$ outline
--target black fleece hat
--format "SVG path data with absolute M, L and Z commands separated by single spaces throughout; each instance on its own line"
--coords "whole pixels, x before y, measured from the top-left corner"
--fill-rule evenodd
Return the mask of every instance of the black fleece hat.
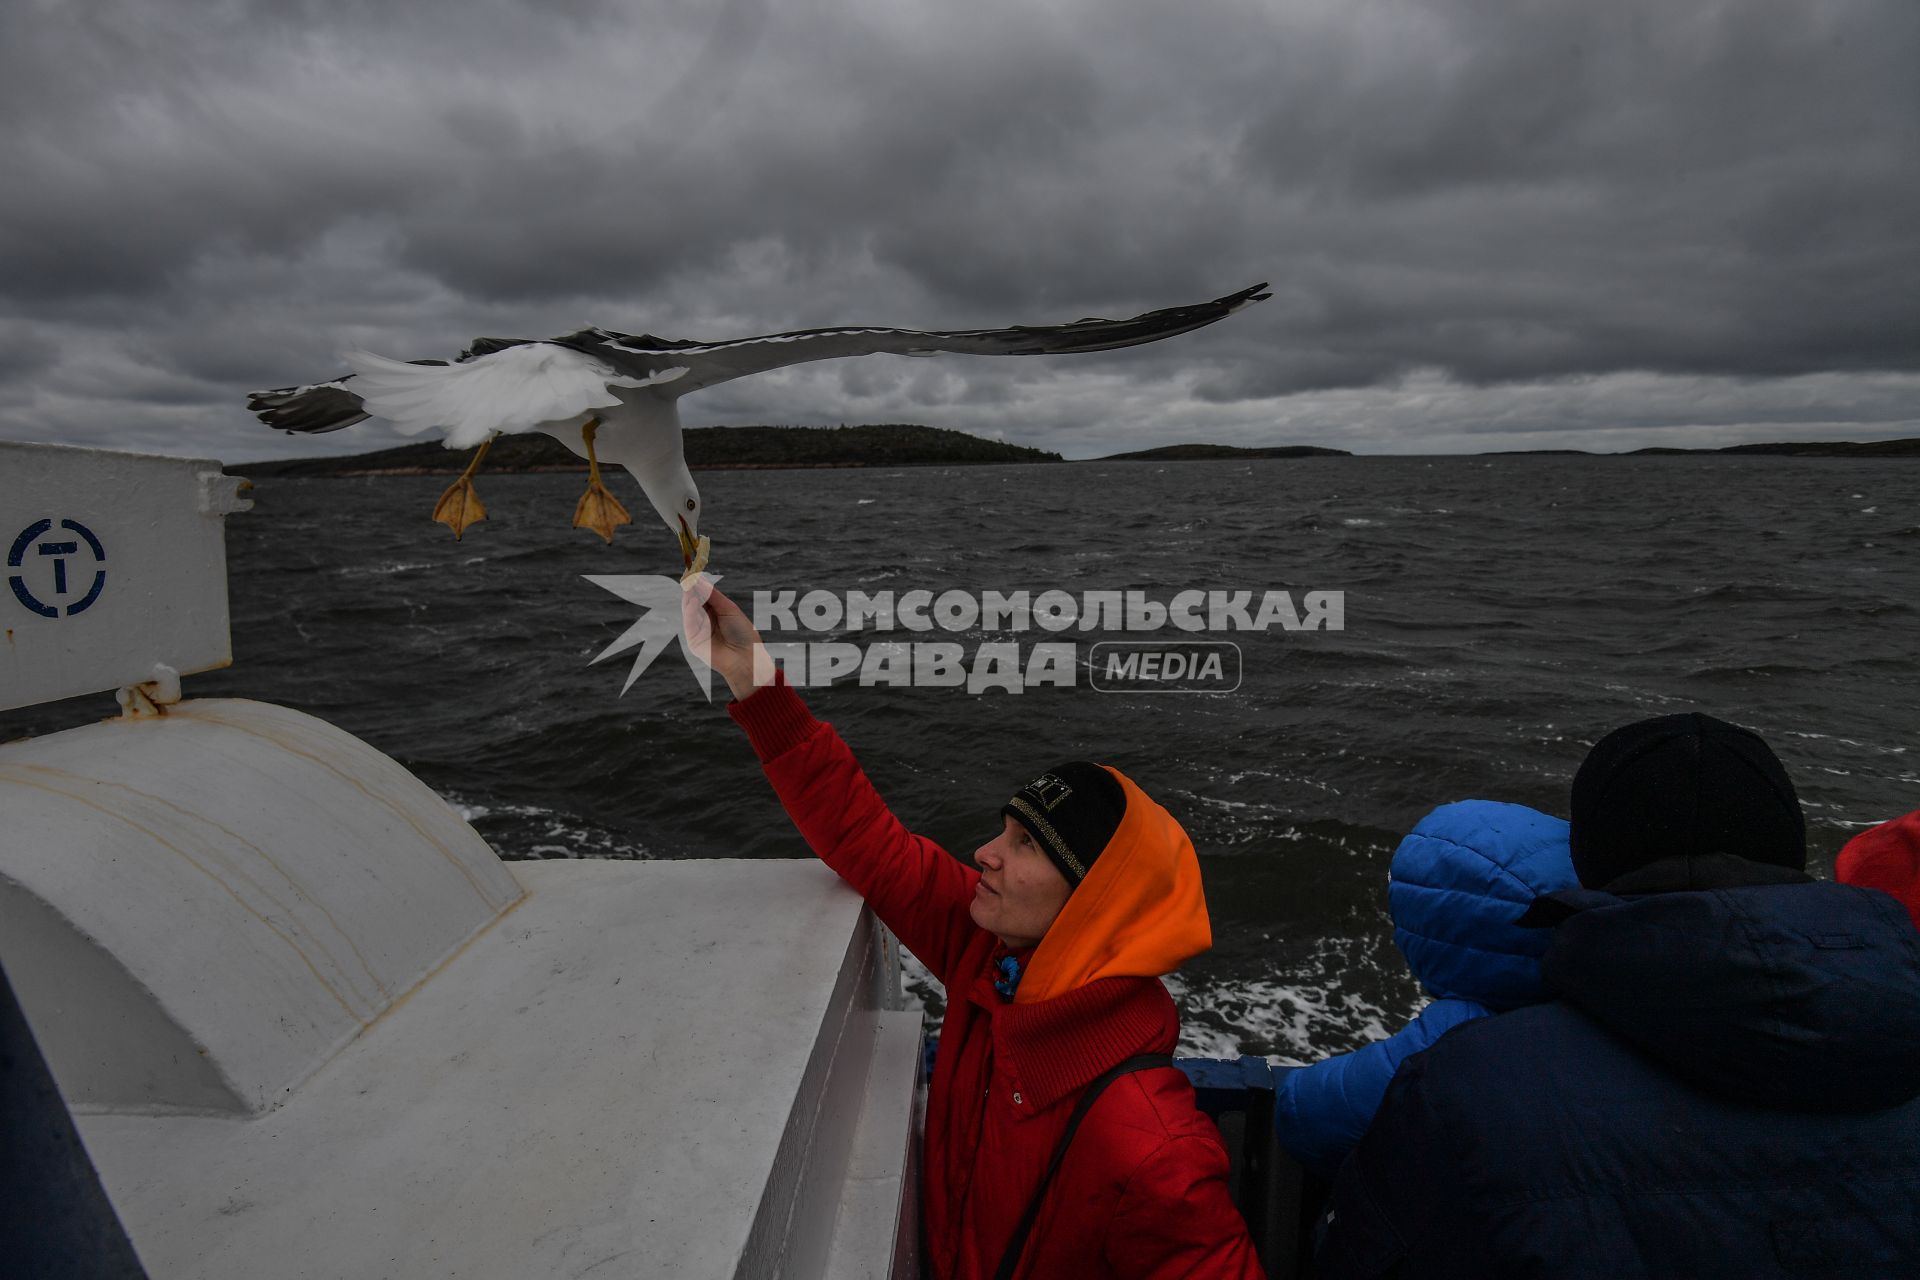
M 1097 764 L 1078 760 L 1057 766 L 1024 785 L 1001 810 L 1023 825 L 1064 875 L 1071 887 L 1077 887 L 1118 828 L 1125 811 L 1125 791 L 1111 773 Z
M 1570 844 L 1573 864 L 1582 886 L 1597 889 L 1632 871 L 1667 857 L 1720 853 L 1803 872 L 1806 864 L 1805 823 L 1796 793 L 1779 760 L 1759 735 L 1698 712 L 1647 719 L 1615 730 L 1593 746 L 1572 783 Z

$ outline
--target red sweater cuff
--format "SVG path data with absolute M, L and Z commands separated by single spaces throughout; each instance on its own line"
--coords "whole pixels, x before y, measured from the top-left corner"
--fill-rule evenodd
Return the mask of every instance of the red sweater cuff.
M 727 706 L 728 714 L 746 731 L 757 756 L 763 763 L 770 762 L 806 739 L 823 723 L 816 719 L 787 681 L 783 671 L 776 669 L 775 683 L 757 689 L 745 699 L 732 701 Z

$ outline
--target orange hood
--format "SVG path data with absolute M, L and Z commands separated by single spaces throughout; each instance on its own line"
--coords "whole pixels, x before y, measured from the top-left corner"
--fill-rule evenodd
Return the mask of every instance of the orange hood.
M 1189 837 L 1172 815 L 1112 766 L 1102 766 L 1120 782 L 1125 796 L 1125 812 L 1115 832 L 1034 951 L 1016 992 L 1015 1004 L 1037 1003 L 1072 991 L 1098 979 L 1125 976 L 1156 977 L 1170 973 L 1188 959 L 1211 948 L 1211 934 L 1197 857 Z

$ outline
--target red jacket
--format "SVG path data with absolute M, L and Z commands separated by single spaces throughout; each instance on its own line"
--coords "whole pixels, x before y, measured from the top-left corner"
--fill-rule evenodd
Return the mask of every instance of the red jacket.
M 1052 998 L 1010 1004 L 993 988 L 993 961 L 1006 952 L 996 938 L 973 923 L 968 910 L 978 874 L 931 841 L 908 832 L 886 807 L 838 734 L 812 716 L 784 680 L 731 705 L 789 814 L 817 854 L 866 898 L 878 916 L 947 987 L 948 1006 L 929 1092 L 923 1201 L 930 1269 L 939 1280 L 990 1280 L 1085 1085 L 1131 1055 L 1172 1052 L 1178 1037 L 1177 1010 L 1157 977 L 1098 977 Z M 1228 1162 L 1215 1127 L 1195 1109 L 1191 1088 L 1180 1071 L 1166 1067 L 1125 1075 L 1111 1085 L 1084 1119 L 1041 1209 L 1018 1271 L 1020 1277 L 1257 1277 L 1263 1274 L 1248 1233 L 1227 1192 Z
M 1836 858 L 1835 879 L 1843 883 L 1877 889 L 1895 896 L 1905 906 L 1916 925 L 1920 927 L 1920 810 L 1860 833 L 1843 848 Z

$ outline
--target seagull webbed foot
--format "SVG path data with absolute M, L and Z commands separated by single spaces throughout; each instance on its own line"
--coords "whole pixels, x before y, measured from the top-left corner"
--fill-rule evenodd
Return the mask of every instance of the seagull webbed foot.
M 590 478 L 586 492 L 578 500 L 572 526 L 590 529 L 600 535 L 606 543 L 611 543 L 615 527 L 633 522 L 629 512 L 596 475 Z
M 600 424 L 597 417 L 588 417 L 582 428 L 582 435 L 589 465 L 589 477 L 586 491 L 577 504 L 573 522 L 574 527 L 588 528 L 599 534 L 607 544 L 611 544 L 614 529 L 619 525 L 631 523 L 631 515 L 605 486 L 600 477 L 595 441 Z
M 489 436 L 478 448 L 460 477 L 442 493 L 434 508 L 432 518 L 436 522 L 446 524 L 453 532 L 458 542 L 468 526 L 488 518 L 471 479 L 491 446 L 493 437 Z
M 433 510 L 433 521 L 447 525 L 452 530 L 457 540 L 461 539 L 467 527 L 487 518 L 487 513 L 470 479 L 463 475 L 444 491 Z

